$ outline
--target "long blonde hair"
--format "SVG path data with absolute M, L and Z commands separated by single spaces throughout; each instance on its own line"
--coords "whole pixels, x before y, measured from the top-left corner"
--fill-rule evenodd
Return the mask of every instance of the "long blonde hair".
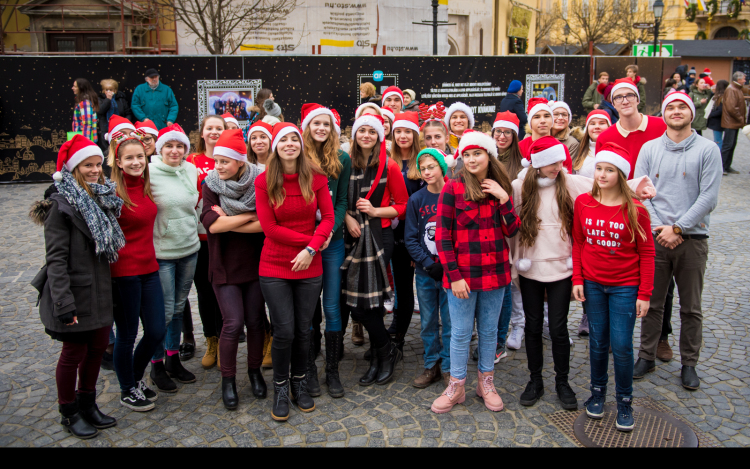
M 343 166 L 339 159 L 340 143 L 332 118 L 331 121 L 330 131 L 326 141 L 322 144 L 320 155 L 317 149 L 318 142 L 313 139 L 310 125 L 303 131 L 302 138 L 305 156 L 322 169 L 327 176 L 337 179 L 343 168 Z
M 125 206 L 129 208 L 137 207 L 137 204 L 132 203 L 127 191 L 127 186 L 124 180 L 123 170 L 114 161 L 110 163 L 111 169 L 111 180 L 115 182 L 117 195 L 123 200 Z M 144 182 L 143 195 L 154 201 L 151 190 L 150 181 L 148 160 L 146 159 L 145 168 L 141 176 Z M 144 156 L 145 154 L 145 149 L 140 141 L 136 139 L 127 139 L 117 149 L 118 153 L 117 158 L 120 158 L 125 147 L 137 144 L 144 148 Z M 114 144 L 109 146 L 112 150 L 116 145 Z
M 279 145 L 269 156 L 267 161 L 266 172 L 267 189 L 269 200 L 269 204 L 272 208 L 277 209 L 282 206 L 285 199 L 286 193 L 283 186 L 284 182 L 284 172 L 278 153 Z M 296 159 L 296 172 L 298 175 L 298 180 L 304 200 L 308 205 L 312 202 L 315 196 L 313 189 L 313 181 L 315 173 L 323 174 L 323 171 L 315 164 L 305 157 L 303 148 L 300 148 L 300 153 Z
M 425 122 L 420 130 L 419 139 L 420 148 L 422 149 L 426 148 L 425 135 L 425 128 L 439 128 L 444 135 L 446 141 L 445 148 L 441 149 L 448 155 L 452 155 L 456 151 L 450 145 L 449 140 L 449 136 L 444 125 L 441 121 L 436 120 L 432 119 Z
M 417 164 L 417 156 L 421 149 L 419 134 L 412 129 L 408 129 L 412 134 L 413 139 L 409 157 L 407 160 L 408 169 L 407 178 L 413 180 L 420 180 L 421 176 Z M 400 169 L 402 165 L 402 159 L 401 150 L 394 138 L 391 146 L 390 157 L 396 163 Z
M 635 242 L 636 231 L 640 237 L 644 242 L 647 238 L 647 234 L 641 225 L 638 221 L 639 215 L 647 217 L 650 226 L 650 215 L 646 209 L 641 205 L 640 210 L 634 201 L 635 194 L 627 184 L 627 179 L 623 172 L 618 169 L 618 187 L 623 201 L 620 208 L 625 212 L 627 223 L 627 228 L 631 235 L 630 243 Z M 595 177 L 591 193 L 592 197 L 599 202 L 601 196 L 601 189 Z
M 520 233 L 520 240 L 522 245 L 528 247 L 534 246 L 542 219 L 538 215 L 540 203 L 538 180 L 539 174 L 537 169 L 529 167 L 522 185 L 522 200 L 519 215 L 521 220 Z M 560 236 L 564 241 L 570 238 L 573 222 L 573 201 L 566 185 L 565 172 L 561 171 L 555 179 L 555 200 L 558 206 L 558 211 L 561 224 Z

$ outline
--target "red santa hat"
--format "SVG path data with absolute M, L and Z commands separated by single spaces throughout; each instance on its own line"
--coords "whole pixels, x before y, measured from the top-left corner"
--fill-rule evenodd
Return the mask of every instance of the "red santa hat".
M 464 152 L 473 149 L 484 149 L 488 154 L 497 158 L 498 153 L 496 144 L 493 138 L 481 132 L 468 129 L 464 133 L 459 143 L 457 151 L 457 155 L 463 155 Z
M 547 99 L 542 97 L 534 97 L 529 100 L 527 108 L 528 121 L 530 122 L 535 114 L 541 111 L 547 111 L 552 116 L 552 109 L 549 107 Z
M 711 75 L 711 70 L 708 68 L 704 68 L 704 69 L 703 73 L 707 75 Z
M 461 102 L 455 102 L 449 106 L 446 112 L 444 119 L 446 125 L 450 130 L 450 119 L 453 113 L 460 111 L 464 113 L 468 118 L 468 128 L 471 129 L 475 126 L 475 120 L 473 112 L 469 106 Z
M 550 101 L 548 104 L 553 112 L 557 109 L 562 108 L 566 110 L 569 116 L 568 120 L 570 121 L 572 118 L 572 113 L 569 107 L 565 102 L 559 101 Z
M 406 128 L 414 131 L 419 133 L 419 127 L 418 114 L 415 112 L 406 112 L 404 113 L 396 114 L 392 127 L 391 132 L 397 128 Z
M 151 119 L 146 119 L 142 122 L 138 121 L 135 124 L 136 131 L 140 131 L 141 136 L 146 133 L 153 135 L 154 137 L 158 137 L 159 132 L 157 128 Z
M 190 150 L 190 142 L 188 137 L 180 125 L 176 123 L 163 128 L 159 131 L 156 143 L 156 153 L 160 156 L 162 147 L 169 141 L 177 141 L 184 144 L 186 147 L 185 154 L 187 155 Z
M 282 138 L 287 135 L 293 133 L 297 134 L 301 142 L 302 138 L 301 133 L 297 126 L 291 123 L 281 122 L 273 126 L 273 134 L 272 139 L 271 152 L 274 152 L 276 147 Z
M 65 142 L 61 147 L 58 153 L 56 171 L 53 175 L 54 181 L 62 181 L 62 173 L 63 168 L 70 172 L 79 164 L 88 158 L 94 156 L 99 156 L 104 162 L 104 157 L 101 149 L 93 142 L 87 138 L 79 134 L 75 134 L 71 140 Z
M 357 131 L 361 126 L 369 126 L 376 130 L 381 141 L 381 142 L 385 142 L 385 137 L 384 122 L 382 116 L 377 115 L 365 114 L 356 119 L 352 127 L 351 135 L 354 139 Z
M 396 95 L 400 97 L 402 105 L 404 101 L 403 96 L 401 89 L 395 86 L 389 86 L 384 92 L 382 96 L 381 105 L 381 106 L 385 106 L 385 100 L 390 96 Z
M 248 134 L 248 141 L 250 135 L 255 132 L 260 132 L 266 135 L 270 141 L 273 137 L 273 126 L 267 123 L 259 121 L 250 126 Z
M 496 118 L 493 125 L 493 129 L 498 128 L 508 128 L 514 130 L 517 136 L 519 132 L 519 128 L 520 122 L 517 116 L 513 113 L 509 111 L 506 111 L 497 113 Z
M 391 109 L 387 107 L 382 107 L 381 109 L 380 107 L 381 115 L 384 117 L 388 117 L 392 124 L 395 120 L 395 115 Z
M 367 102 L 362 104 L 356 109 L 355 114 L 355 119 L 359 118 L 363 114 L 365 110 L 370 109 L 374 111 L 378 115 L 382 115 L 381 108 L 376 104 L 371 102 Z
M 617 167 L 625 176 L 627 178 L 631 170 L 631 165 L 629 161 L 629 154 L 628 150 L 613 142 L 605 142 L 596 153 L 595 158 L 595 164 L 602 163 L 609 163 Z
M 678 100 L 683 102 L 690 108 L 691 112 L 691 123 L 694 119 L 695 115 L 695 107 L 692 99 L 683 91 L 676 91 L 671 93 L 670 93 L 664 98 L 661 109 L 663 117 L 665 115 L 665 111 L 668 105 L 673 102 Z
M 615 81 L 609 94 L 610 102 L 612 99 L 612 97 L 617 90 L 625 88 L 631 90 L 635 93 L 640 101 L 640 95 L 636 86 L 630 78 L 622 78 Z
M 224 120 L 225 122 L 229 123 L 233 123 L 238 127 L 240 127 L 239 123 L 235 117 L 231 114 L 230 113 L 226 113 L 221 116 Z
M 215 146 L 213 154 L 215 156 L 223 156 L 245 162 L 247 161 L 247 148 L 243 137 L 243 133 L 241 129 L 229 129 L 222 132 Z
M 340 123 L 340 116 L 337 123 L 337 114 L 339 113 L 334 114 L 334 111 L 321 105 L 314 103 L 307 103 L 302 106 L 301 115 L 302 119 L 301 124 L 301 129 L 303 132 L 316 116 L 328 115 L 331 119 L 333 125 L 339 135 L 341 134 Z
M 118 131 L 122 131 L 128 129 L 135 132 L 136 128 L 128 119 L 123 117 L 113 114 L 109 121 L 108 133 L 105 134 L 105 137 L 110 143 L 112 134 Z
M 587 128 L 590 120 L 594 118 L 598 118 L 605 119 L 611 127 L 611 120 L 609 114 L 603 110 L 597 109 L 590 112 L 587 116 L 586 121 L 585 128 Z
M 567 148 L 558 140 L 551 136 L 546 136 L 540 138 L 533 142 L 530 148 L 530 155 L 531 165 L 535 168 L 539 168 L 557 163 L 569 159 Z

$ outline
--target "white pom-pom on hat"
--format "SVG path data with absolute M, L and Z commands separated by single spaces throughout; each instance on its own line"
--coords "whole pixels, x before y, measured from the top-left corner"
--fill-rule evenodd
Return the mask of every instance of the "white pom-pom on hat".
M 529 270 L 531 266 L 532 263 L 530 259 L 526 258 L 521 258 L 523 259 L 519 259 L 516 265 L 517 270 L 521 272 L 525 272 Z
M 568 270 L 572 270 L 573 268 L 573 262 L 572 257 L 568 257 L 566 261 L 566 266 Z

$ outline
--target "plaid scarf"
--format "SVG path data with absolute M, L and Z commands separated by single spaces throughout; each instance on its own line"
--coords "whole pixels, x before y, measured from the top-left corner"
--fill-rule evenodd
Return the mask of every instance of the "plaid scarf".
M 215 194 L 219 196 L 221 209 L 229 216 L 233 216 L 248 212 L 255 211 L 256 207 L 255 202 L 256 199 L 254 182 L 256 178 L 261 172 L 260 168 L 254 164 L 246 163 L 246 170 L 242 176 L 238 181 L 228 180 L 222 180 L 219 176 L 216 170 L 209 171 L 205 179 L 205 183 Z
M 62 181 L 55 181 L 55 185 L 59 193 L 65 197 L 69 204 L 81 214 L 90 231 L 95 243 L 95 251 L 96 255 L 104 254 L 110 263 L 116 262 L 118 258 L 118 252 L 126 243 L 124 235 L 117 221 L 124 201 L 117 196 L 115 183 L 105 177 L 105 184 L 88 183 L 88 187 L 95 194 L 93 199 L 84 188 L 80 186 L 72 175 L 67 169 L 62 169 Z
M 392 298 L 392 292 L 388 281 L 385 262 L 383 258 L 384 250 L 382 235 L 382 224 L 380 219 L 363 214 L 356 208 L 356 203 L 359 198 L 378 201 L 382 201 L 387 183 L 387 174 L 385 170 L 387 163 L 387 155 L 381 155 L 378 167 L 367 166 L 365 170 L 352 168 L 348 190 L 348 206 L 347 213 L 359 223 L 361 234 L 360 238 L 354 238 L 345 230 L 345 247 L 347 255 L 340 269 L 344 272 L 342 283 L 342 294 L 345 298 L 347 305 L 360 309 L 374 309 L 382 306 L 385 300 Z

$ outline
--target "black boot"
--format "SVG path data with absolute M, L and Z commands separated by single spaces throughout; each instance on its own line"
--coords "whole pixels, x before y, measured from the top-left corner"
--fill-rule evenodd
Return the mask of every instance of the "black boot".
M 238 396 L 236 388 L 236 381 L 234 376 L 232 377 L 222 377 L 222 381 L 221 385 L 222 391 L 222 397 L 223 403 L 226 409 L 231 410 L 235 410 L 238 406 Z
M 392 313 L 393 318 L 391 324 L 388 328 L 387 331 L 389 335 L 394 336 L 397 334 L 398 327 L 397 322 L 398 317 L 397 310 L 394 309 L 393 314 Z
M 278 383 L 274 381 L 274 400 L 272 410 L 272 418 L 277 421 L 286 421 L 289 416 L 289 380 L 285 380 L 284 382 Z
M 97 436 L 99 432 L 95 427 L 85 420 L 81 413 L 80 414 L 78 403 L 76 402 L 69 404 L 63 404 L 59 405 L 59 410 L 62 416 L 61 423 L 65 431 L 80 439 L 88 439 Z
M 326 352 L 326 383 L 329 395 L 334 398 L 339 398 L 344 396 L 344 389 L 340 381 L 338 369 L 339 362 L 338 355 L 338 349 L 339 339 L 344 336 L 342 331 L 335 332 L 325 332 Z
M 80 413 L 86 421 L 98 429 L 103 429 L 115 426 L 117 424 L 117 420 L 104 414 L 100 411 L 96 403 L 96 392 L 90 393 L 77 393 L 76 397 L 79 407 Z
M 266 398 L 267 394 L 267 387 L 261 372 L 260 367 L 255 369 L 248 369 L 248 375 L 251 386 L 252 392 L 254 397 L 258 399 L 262 399 Z
M 640 358 L 639 357 L 634 366 L 633 375 L 633 379 L 639 379 L 643 378 L 646 374 L 655 370 L 655 361 L 647 360 Z
M 405 344 L 405 334 L 397 334 L 395 340 L 395 344 L 401 353 L 403 358 L 403 348 Z
M 402 358 L 402 353 L 394 342 L 389 342 L 387 345 L 377 350 L 378 359 L 377 384 L 382 385 L 390 381 L 394 373 L 396 363 Z
M 570 386 L 567 381 L 556 383 L 556 392 L 563 408 L 567 410 L 577 410 L 577 401 L 575 393 Z
M 182 383 L 192 383 L 196 381 L 196 376 L 184 368 L 181 362 L 178 354 L 170 355 L 165 355 L 165 367 L 168 374 L 171 377 Z
M 689 390 L 697 390 L 700 386 L 700 380 L 698 376 L 696 371 L 695 366 L 682 366 L 681 373 L 681 381 L 683 387 Z
M 292 377 L 291 384 L 291 388 L 292 400 L 296 402 L 298 408 L 304 412 L 312 412 L 315 408 L 315 404 L 307 389 L 307 380 L 305 376 L 300 377 Z
M 307 378 L 307 390 L 309 395 L 313 397 L 317 397 L 321 395 L 321 390 L 318 375 L 318 370 L 315 361 L 317 354 L 315 353 L 314 336 L 314 330 L 311 334 L 306 374 Z
M 177 392 L 177 386 L 167 373 L 165 368 L 164 361 L 163 360 L 156 362 L 152 362 L 151 367 L 150 376 L 153 383 L 157 387 L 160 392 L 173 393 Z
M 369 350 L 369 368 L 367 372 L 359 380 L 359 385 L 363 386 L 367 386 L 372 385 L 376 381 L 378 369 L 378 361 L 377 352 L 371 347 Z
M 343 328 L 342 330 L 338 336 L 338 361 L 339 361 L 343 360 L 344 354 L 344 339 L 345 331 Z
M 541 380 L 537 381 L 531 380 L 527 385 L 524 391 L 520 396 L 519 403 L 524 406 L 531 406 L 535 404 L 544 394 L 544 386 Z

